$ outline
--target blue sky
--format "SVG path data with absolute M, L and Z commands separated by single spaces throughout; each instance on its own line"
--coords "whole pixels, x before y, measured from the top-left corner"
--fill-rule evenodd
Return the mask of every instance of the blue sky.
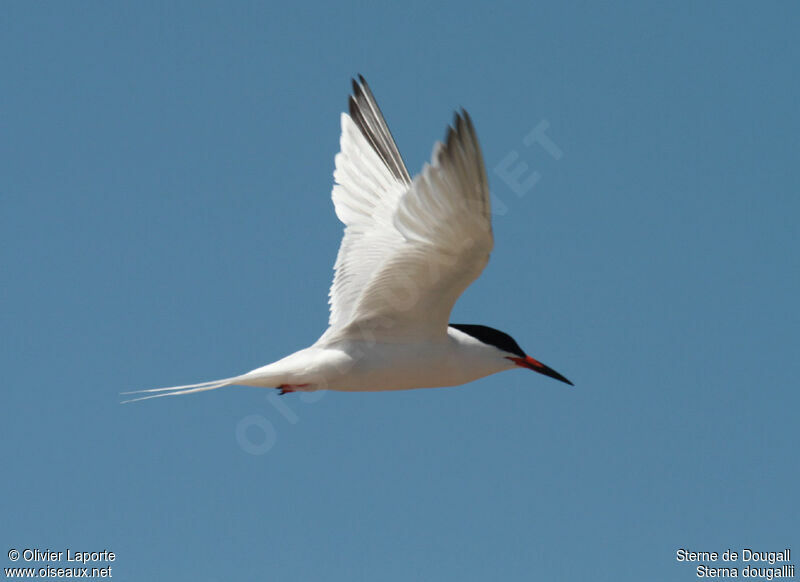
M 2 549 L 113 550 L 115 577 L 127 580 L 692 580 L 693 568 L 674 559 L 677 548 L 714 552 L 739 548 L 800 550 L 798 499 L 798 255 L 800 92 L 795 3 L 405 3 L 391 7 L 353 3 L 141 3 L 6 4 L 0 27 L 0 274 L 3 477 Z M 456 388 L 395 393 L 272 397 L 267 390 L 239 388 L 121 407 L 118 392 L 221 378 L 267 363 L 315 341 L 327 323 L 326 297 L 341 231 L 329 198 L 340 116 L 356 73 L 368 78 L 412 172 L 419 169 L 459 105 L 471 112 L 481 140 L 495 197 L 495 251 L 487 270 L 456 305 L 452 321 L 493 325 L 512 334 L 524 349 L 576 382 L 575 389 L 524 371 L 509 372 Z M 524 138 L 538 125 L 561 154 Z

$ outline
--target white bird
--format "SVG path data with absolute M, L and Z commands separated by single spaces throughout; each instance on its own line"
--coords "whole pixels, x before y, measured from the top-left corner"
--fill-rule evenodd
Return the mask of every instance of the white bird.
M 340 153 L 336 156 L 332 197 L 336 213 L 345 226 L 331 287 L 329 327 L 315 343 L 280 360 L 238 376 L 210 382 L 126 393 L 153 393 L 133 400 L 206 391 L 232 385 L 278 388 L 282 393 L 319 390 L 358 391 L 385 391 L 460 385 L 492 374 L 522 366 L 572 385 L 568 379 L 525 353 L 510 335 L 486 326 L 447 323 L 456 298 L 482 273 L 493 247 L 489 188 L 482 155 L 471 119 L 464 109 L 457 113 L 443 143 L 434 146 L 431 162 L 412 180 L 382 114 L 365 80 L 360 75 L 349 101 L 349 112 L 341 115 Z

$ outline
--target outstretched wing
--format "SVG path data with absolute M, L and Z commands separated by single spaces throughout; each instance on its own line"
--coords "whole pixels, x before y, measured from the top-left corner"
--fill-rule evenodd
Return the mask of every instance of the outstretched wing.
M 369 334 L 386 340 L 436 338 L 445 337 L 450 312 L 456 300 L 485 267 L 493 244 L 488 186 L 483 160 L 473 125 L 467 113 L 462 111 L 448 130 L 445 142 L 436 144 L 431 162 L 411 181 L 381 114 L 364 81 L 360 79 L 351 102 L 351 117 L 342 115 L 342 151 L 337 156 L 333 196 L 337 214 L 346 227 L 336 264 L 336 274 L 331 291 L 331 333 L 347 336 Z
M 335 158 L 334 184 L 332 196 L 337 216 L 346 226 L 335 264 L 335 276 L 329 294 L 330 312 L 329 325 L 331 329 L 343 327 L 351 321 L 358 298 L 373 274 L 383 261 L 388 250 L 403 243 L 403 236 L 392 226 L 392 218 L 400 198 L 410 187 L 411 179 L 381 112 L 363 77 L 359 76 L 359 81 L 353 81 L 353 93 L 349 102 L 350 115 L 343 113 L 341 119 L 340 151 Z

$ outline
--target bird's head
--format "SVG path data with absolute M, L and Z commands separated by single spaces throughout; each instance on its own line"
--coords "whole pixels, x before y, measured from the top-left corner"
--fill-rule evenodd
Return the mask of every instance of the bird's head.
M 515 366 L 532 370 L 573 386 L 574 384 L 565 377 L 554 370 L 525 353 L 510 335 L 490 327 L 481 325 L 465 324 L 456 324 L 450 323 L 449 326 L 459 330 L 486 345 L 494 348 L 499 352 L 498 356 L 506 359 Z

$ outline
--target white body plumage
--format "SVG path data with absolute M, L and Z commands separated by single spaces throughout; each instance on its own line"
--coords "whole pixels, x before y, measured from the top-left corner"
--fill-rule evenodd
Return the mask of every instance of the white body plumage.
M 516 364 L 502 356 L 498 349 L 454 328 L 448 328 L 448 334 L 441 341 L 383 343 L 353 339 L 317 343 L 275 362 L 252 371 L 237 378 L 235 384 L 265 387 L 290 386 L 299 391 L 326 389 L 344 391 L 377 391 L 450 386 L 463 384 L 501 371 L 515 368 Z

